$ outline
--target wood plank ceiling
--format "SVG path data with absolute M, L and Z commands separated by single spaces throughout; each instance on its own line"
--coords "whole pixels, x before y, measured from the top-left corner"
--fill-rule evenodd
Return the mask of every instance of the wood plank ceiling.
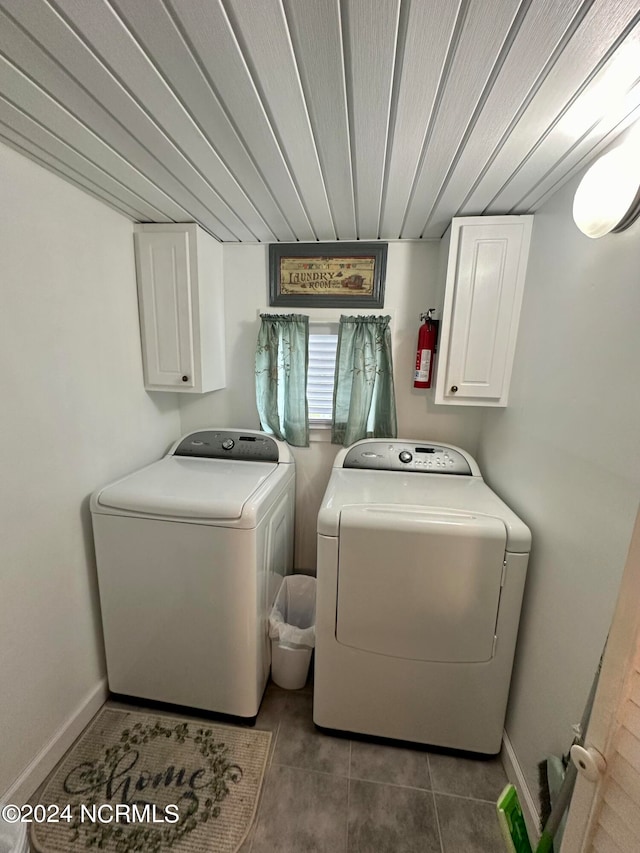
M 196 221 L 221 241 L 288 241 L 439 238 L 454 215 L 532 211 L 640 114 L 640 14 L 637 0 L 0 0 L 0 139 L 138 221 Z

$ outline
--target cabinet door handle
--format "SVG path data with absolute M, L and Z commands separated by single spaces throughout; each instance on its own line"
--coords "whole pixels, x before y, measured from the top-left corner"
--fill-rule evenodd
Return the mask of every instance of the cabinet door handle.
M 189 381 L 189 377 L 187 375 L 183 375 L 182 377 L 182 381 L 184 382 L 188 382 Z
M 450 389 L 451 393 L 455 393 L 459 390 L 457 385 L 453 385 Z

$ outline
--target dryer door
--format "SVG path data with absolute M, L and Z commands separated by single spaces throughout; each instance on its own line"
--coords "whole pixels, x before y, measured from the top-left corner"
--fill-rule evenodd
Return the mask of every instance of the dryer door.
M 340 526 L 336 639 L 342 644 L 375 653 L 406 659 L 440 662 L 482 662 L 492 658 L 506 540 L 504 523 L 497 518 L 420 508 L 377 505 L 373 507 L 355 507 L 342 510 Z

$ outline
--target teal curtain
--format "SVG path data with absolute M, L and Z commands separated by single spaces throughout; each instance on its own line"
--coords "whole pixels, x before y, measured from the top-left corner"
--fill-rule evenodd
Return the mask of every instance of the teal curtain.
M 340 321 L 336 362 L 332 430 L 332 443 L 348 445 L 364 437 L 397 437 L 397 426 L 389 316 L 341 316 Z
M 304 315 L 272 315 L 262 314 L 255 359 L 256 401 L 262 429 L 294 446 L 309 446 L 309 437 L 307 393 L 308 345 L 308 317 Z

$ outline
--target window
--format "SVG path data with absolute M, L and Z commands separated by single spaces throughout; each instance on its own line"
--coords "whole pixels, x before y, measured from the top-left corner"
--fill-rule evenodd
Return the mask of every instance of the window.
M 309 339 L 309 357 L 307 379 L 307 396 L 309 415 L 309 426 L 331 425 L 332 415 L 336 354 L 338 337 L 337 324 L 319 324 L 313 323 L 310 330 Z
M 314 323 L 311 333 L 308 315 L 263 315 L 257 341 L 255 367 L 257 407 L 263 429 L 294 446 L 305 447 L 309 445 L 310 428 L 331 426 L 330 438 L 333 443 L 346 445 L 365 437 L 396 437 L 397 431 L 389 316 L 341 316 L 339 324 Z M 324 440 L 329 431 L 320 429 L 317 434 L 317 440 Z M 308 392 L 304 398 L 304 385 Z

